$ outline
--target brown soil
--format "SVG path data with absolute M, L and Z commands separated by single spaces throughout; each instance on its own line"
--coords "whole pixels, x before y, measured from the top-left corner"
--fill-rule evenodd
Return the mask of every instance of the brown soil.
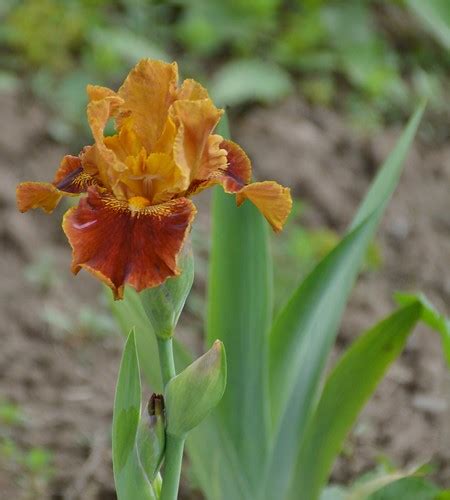
M 69 272 L 70 250 L 55 219 L 60 219 L 63 208 L 51 217 L 38 212 L 21 215 L 15 209 L 15 186 L 20 180 L 50 179 L 61 156 L 68 151 L 52 143 L 45 134 L 46 114 L 37 106 L 17 95 L 1 95 L 0 102 L 2 113 L 2 132 L 0 136 L 0 194 L 1 302 L 0 398 L 19 404 L 25 416 L 23 424 L 0 428 L 0 436 L 9 435 L 24 450 L 41 445 L 54 453 L 55 476 L 49 484 L 26 481 L 26 473 L 0 457 L 0 490 L 4 499 L 113 499 L 109 438 L 113 395 L 122 342 L 119 335 L 93 335 L 80 318 L 79 309 L 84 306 L 99 314 L 106 311 L 99 284 L 82 273 L 74 280 Z M 308 226 L 324 226 L 343 231 L 377 166 L 392 147 L 399 131 L 389 130 L 369 139 L 358 136 L 337 114 L 319 109 L 310 109 L 294 98 L 276 109 L 255 109 L 238 121 L 234 136 L 249 150 L 260 178 L 274 178 L 293 187 L 295 193 L 309 204 L 303 219 Z M 392 291 L 399 290 L 423 290 L 441 311 L 450 313 L 450 276 L 446 275 L 450 252 L 449 186 L 450 176 L 450 145 L 428 144 L 423 138 L 413 147 L 404 177 L 384 221 L 378 241 L 383 253 L 383 269 L 364 275 L 358 282 L 338 340 L 339 349 L 392 308 Z M 399 466 L 408 465 L 432 459 L 438 468 L 437 477 L 441 484 L 450 485 L 449 375 L 443 363 L 438 336 L 420 328 L 410 341 L 404 354 L 391 371 L 362 415 L 334 472 L 333 480 L 346 482 L 372 466 L 380 453 L 393 458 Z M 41 261 L 46 251 L 50 256 L 55 278 L 49 281 L 45 276 L 30 282 L 28 267 Z M 56 321 L 60 315 L 71 322 L 70 329 L 62 329 Z

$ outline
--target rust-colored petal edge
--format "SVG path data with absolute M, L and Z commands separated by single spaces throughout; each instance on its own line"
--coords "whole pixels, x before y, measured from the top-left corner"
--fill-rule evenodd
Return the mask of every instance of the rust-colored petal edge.
M 101 194 L 96 188 L 89 188 L 87 197 L 80 200 L 79 206 L 71 209 L 65 214 L 63 221 L 63 229 L 72 247 L 72 271 L 76 274 L 83 268 L 89 271 L 111 288 L 115 299 L 123 298 L 125 283 L 139 291 L 160 285 L 169 277 L 178 275 L 177 257 L 182 248 L 191 226 L 196 210 L 192 202 L 186 198 L 178 198 L 162 204 L 146 207 L 133 212 L 127 203 Z

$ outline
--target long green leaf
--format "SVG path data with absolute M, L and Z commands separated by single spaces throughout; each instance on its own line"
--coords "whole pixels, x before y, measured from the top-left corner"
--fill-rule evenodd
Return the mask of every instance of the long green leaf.
M 450 320 L 445 316 L 439 313 L 423 294 L 415 294 L 397 293 L 395 297 L 398 303 L 404 305 L 416 301 L 420 301 L 422 308 L 422 319 L 425 324 L 436 331 L 441 337 L 443 352 L 448 368 L 450 368 Z
M 351 227 L 351 231 L 342 241 L 309 275 L 300 286 L 276 320 L 270 335 L 270 355 L 269 362 L 270 388 L 274 442 L 266 476 L 267 480 L 262 489 L 266 499 L 283 498 L 292 476 L 299 445 L 316 396 L 318 386 L 326 360 L 333 343 L 344 308 L 368 246 L 371 242 L 384 210 L 397 184 L 402 165 L 419 123 L 424 109 L 422 104 L 413 116 L 393 151 L 384 165 L 362 204 Z
M 254 206 L 248 202 L 237 209 L 234 197 L 223 193 L 219 187 L 214 193 L 213 212 L 212 247 L 210 261 L 208 296 L 207 339 L 209 345 L 216 339 L 222 340 L 227 351 L 228 369 L 228 385 L 217 413 L 251 483 L 255 488 L 259 481 L 266 452 L 268 423 L 267 371 L 266 367 L 268 331 L 271 319 L 272 301 L 272 274 L 268 238 L 267 224 Z
M 114 301 L 109 291 L 107 292 L 110 300 L 110 306 L 118 324 L 123 333 L 129 332 L 130 328 L 134 328 L 139 361 L 146 379 L 155 392 L 161 392 L 163 387 L 159 363 L 158 349 L 156 339 L 151 325 L 145 313 L 140 299 L 137 292 L 127 286 L 124 299 L 120 301 Z
M 351 498 L 350 500 L 397 500 L 401 499 L 416 500 L 450 500 L 450 490 L 446 489 L 441 489 L 428 480 L 422 477 L 411 476 L 409 477 L 405 477 L 391 483 L 371 494 L 370 497 Z
M 450 49 L 450 3 L 446 0 L 407 0 L 407 4 L 417 16 L 421 19 L 425 26 L 430 32 L 446 49 Z
M 221 428 L 219 419 L 215 415 L 209 417 L 201 424 L 189 433 L 187 441 L 188 452 L 194 475 L 201 487 L 202 491 L 208 500 L 246 500 L 252 497 L 249 484 L 243 473 L 241 464 L 234 448 L 223 429 Z
M 416 301 L 389 316 L 356 340 L 339 361 L 328 378 L 316 410 L 309 424 L 297 463 L 288 498 L 297 498 L 296 492 L 301 491 L 304 498 L 310 500 L 318 498 L 322 486 L 326 480 L 335 458 L 339 452 L 346 436 L 360 411 L 373 392 L 389 366 L 401 352 L 409 335 L 421 316 L 421 304 Z
M 441 490 L 428 480 L 420 476 L 420 471 L 416 470 L 405 471 L 402 470 L 378 474 L 368 479 L 364 478 L 360 478 L 356 480 L 354 485 L 348 487 L 336 486 L 331 486 L 324 489 L 321 493 L 320 500 L 399 500 L 403 499 L 414 500 L 440 500 L 449 499 L 450 490 Z
M 151 484 L 140 464 L 136 444 L 136 439 L 140 416 L 141 406 L 141 386 L 134 331 L 132 330 L 129 335 L 125 346 L 120 367 L 114 403 L 112 438 L 113 469 L 118 500 L 156 500 Z

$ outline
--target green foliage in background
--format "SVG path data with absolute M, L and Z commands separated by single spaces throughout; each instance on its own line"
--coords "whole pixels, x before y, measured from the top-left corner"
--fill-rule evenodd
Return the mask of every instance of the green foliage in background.
M 50 483 L 55 473 L 53 465 L 54 457 L 50 450 L 38 446 L 30 447 L 25 447 L 15 438 L 23 426 L 29 424 L 28 419 L 22 407 L 6 399 L 0 398 L 0 469 L 8 474 L 9 480 L 17 485 L 17 491 L 25 498 L 42 498 L 48 496 Z
M 360 480 L 347 489 L 336 487 L 325 488 L 333 464 L 359 413 L 394 360 L 399 356 L 416 324 L 421 320 L 441 334 L 446 349 L 448 320 L 439 315 L 422 297 L 402 296 L 400 306 L 352 343 L 327 375 L 325 368 L 348 297 L 366 256 L 383 213 L 398 183 L 403 163 L 420 121 L 424 107 L 420 106 L 371 186 L 345 236 L 332 246 L 300 282 L 290 298 L 273 318 L 273 290 L 271 256 L 269 249 L 267 225 L 257 210 L 248 203 L 239 208 L 218 188 L 214 194 L 212 242 L 208 291 L 205 349 L 210 347 L 214 339 L 219 338 L 227 349 L 228 382 L 222 401 L 209 417 L 189 434 L 187 448 L 192 476 L 208 499 L 259 500 L 338 499 L 349 500 L 402 498 L 403 493 L 430 492 L 443 498 L 448 495 L 421 477 L 419 471 L 388 470 Z M 151 327 L 135 297 L 128 289 L 124 302 L 114 302 L 113 308 L 121 324 L 130 327 L 137 318 L 142 342 L 137 349 L 139 359 L 153 359 L 152 370 L 146 370 L 151 385 L 161 383 L 152 373 L 158 355 Z M 177 361 L 178 368 L 188 363 L 190 356 L 184 351 Z
M 324 489 L 319 500 L 401 500 L 405 499 L 412 500 L 448 500 L 450 497 L 450 490 L 442 490 L 431 481 L 424 477 L 427 472 L 427 467 L 420 467 L 415 470 L 405 471 L 396 469 L 395 467 L 384 464 L 365 474 L 364 474 L 348 487 L 336 486 L 331 486 Z
M 214 98 L 222 105 L 239 105 L 249 102 L 271 102 L 297 90 L 316 104 L 342 107 L 362 126 L 377 126 L 383 118 L 396 119 L 403 116 L 419 96 L 429 95 L 431 109 L 441 112 L 448 109 L 448 88 L 450 24 L 448 1 L 382 0 L 234 0 L 228 3 L 217 0 L 27 0 L 6 0 L 0 7 L 1 26 L 0 31 L 0 89 L 14 86 L 23 74 L 36 94 L 62 117 L 52 123 L 49 131 L 56 139 L 83 144 L 84 127 L 85 81 L 108 84 L 121 81 L 127 69 L 143 57 L 181 60 L 184 72 L 208 84 Z

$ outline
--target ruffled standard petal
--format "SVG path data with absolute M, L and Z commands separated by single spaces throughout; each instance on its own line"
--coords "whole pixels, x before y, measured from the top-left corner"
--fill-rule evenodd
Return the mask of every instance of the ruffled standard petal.
M 112 289 L 116 299 L 123 298 L 124 284 L 129 284 L 138 291 L 160 285 L 169 277 L 178 275 L 177 257 L 183 245 L 196 211 L 191 201 L 185 198 L 179 198 L 163 204 L 145 207 L 134 210 L 125 202 L 119 201 L 111 197 L 104 197 L 94 188 L 90 188 L 87 197 L 82 199 L 78 207 L 70 209 L 64 217 L 63 228 L 73 249 L 72 269 L 75 274 L 83 267 L 106 283 Z
M 89 101 L 94 101 L 101 100 L 107 97 L 112 97 L 117 96 L 117 93 L 110 89 L 106 87 L 95 85 L 88 84 L 86 88 L 86 93 L 87 91 Z
M 192 180 L 205 177 L 200 171 L 202 164 L 202 159 L 208 144 L 208 138 L 218 123 L 223 113 L 223 110 L 216 108 L 210 99 L 203 99 L 199 100 L 181 100 L 174 102 L 169 112 L 170 116 L 177 128 L 177 132 L 173 146 L 173 151 L 174 159 L 178 165 L 186 171 L 190 173 L 190 179 Z
M 143 59 L 132 70 L 117 93 L 124 101 L 117 119 L 117 124 L 119 129 L 126 125 L 130 125 L 148 152 L 153 151 L 156 142 L 162 133 L 167 117 L 169 108 L 176 97 L 178 77 L 178 68 L 176 63 L 169 64 L 161 61 Z
M 119 107 L 123 102 L 121 98 L 115 95 L 109 95 L 98 100 L 91 100 L 87 107 L 87 112 L 88 122 L 94 138 L 95 144 L 85 148 L 81 156 L 82 162 L 86 171 L 92 175 L 98 175 L 105 185 L 111 185 L 116 179 L 116 173 L 125 170 L 126 167 L 114 151 L 105 144 L 104 130 L 109 119 L 117 113 Z
M 199 83 L 192 79 L 187 79 L 183 81 L 183 82 L 177 93 L 177 100 L 197 100 L 210 98 L 209 97 L 208 91 Z
M 95 179 L 83 171 L 79 157 L 68 155 L 63 158 L 52 183 L 40 182 L 25 182 L 18 185 L 16 191 L 17 204 L 20 211 L 25 212 L 30 209 L 41 208 L 47 213 L 51 213 L 56 207 L 63 196 L 76 196 L 83 192 L 85 192 L 88 186 L 96 183 Z

